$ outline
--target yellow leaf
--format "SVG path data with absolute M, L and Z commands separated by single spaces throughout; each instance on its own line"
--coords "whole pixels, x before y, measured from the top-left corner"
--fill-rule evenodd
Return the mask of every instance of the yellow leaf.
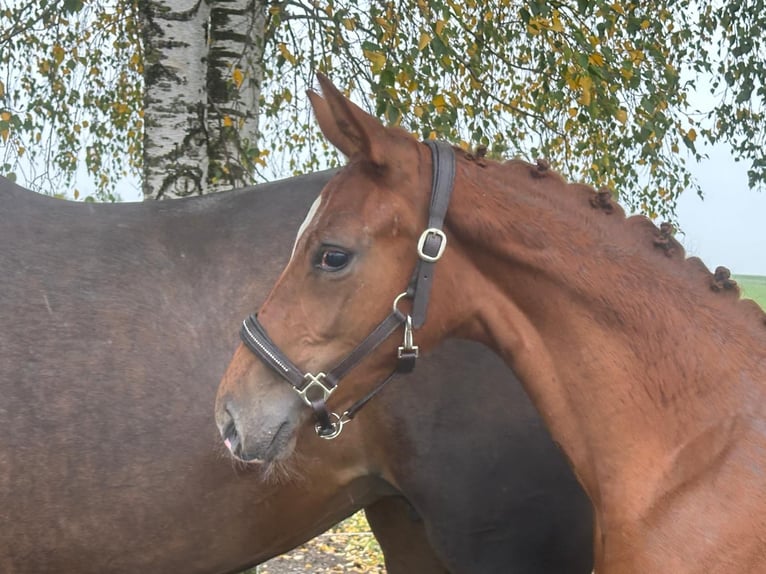
M 435 31 L 437 35 L 437 36 L 441 37 L 442 35 L 443 29 L 445 25 L 445 21 L 441 19 L 438 19 L 435 25 Z
M 687 133 L 687 138 L 692 142 L 696 141 L 697 135 L 697 134 L 694 128 L 691 128 Z
M 577 115 L 577 109 L 573 107 L 572 107 L 568 109 L 568 113 L 570 117 L 573 117 Z
M 646 30 L 650 25 L 650 24 L 649 20 L 643 20 L 640 25 L 642 29 Z
M 290 63 L 294 65 L 296 63 L 296 59 L 294 55 L 290 52 L 285 43 L 279 43 L 278 46 L 281 55 Z
M 429 134 L 428 139 L 433 140 L 435 140 L 437 137 L 437 132 L 432 130 Z
M 227 115 L 226 114 L 223 118 L 223 123 L 224 127 L 231 127 L 233 124 L 231 117 Z
M 386 61 L 386 56 L 382 52 L 367 50 L 363 50 L 365 57 L 371 62 L 371 66 L 373 73 L 380 72 L 384 68 Z
M 351 31 L 355 30 L 356 26 L 355 19 L 353 18 L 344 18 L 343 23 L 344 27 L 348 30 Z
M 25 152 L 25 148 L 21 146 L 20 145 L 17 149 L 17 154 L 19 157 L 23 156 Z
M 11 115 L 9 112 L 5 111 L 0 114 L 0 119 L 7 122 L 10 121 L 11 117 Z
M 237 88 L 241 87 L 242 83 L 244 79 L 244 75 L 240 68 L 235 68 L 233 72 L 232 73 L 232 77 L 235 84 Z
M 440 113 L 444 111 L 446 105 L 446 101 L 443 95 L 440 94 L 433 98 L 432 103 L 436 109 L 436 111 Z
M 0 98 L 2 98 L 4 96 L 5 92 L 5 87 L 2 81 L 0 81 Z
M 65 53 L 64 49 L 58 44 L 53 46 L 52 52 L 54 60 L 57 65 L 61 64 L 63 60 Z
M 75 200 L 79 199 L 80 193 L 78 189 L 75 189 L 73 195 Z
M 597 67 L 599 67 L 603 66 L 604 62 L 604 60 L 603 56 L 599 53 L 592 53 L 588 58 L 589 63 Z
M 615 112 L 615 117 L 620 123 L 625 124 L 627 121 L 627 112 L 626 110 L 621 108 Z
M 421 33 L 418 45 L 418 49 L 421 51 L 428 45 L 429 45 L 432 39 L 432 38 L 429 34 L 425 32 L 421 32 Z
M 560 19 L 560 14 L 559 10 L 554 9 L 552 13 L 552 24 L 551 29 L 558 33 L 563 33 L 564 29 L 563 25 Z

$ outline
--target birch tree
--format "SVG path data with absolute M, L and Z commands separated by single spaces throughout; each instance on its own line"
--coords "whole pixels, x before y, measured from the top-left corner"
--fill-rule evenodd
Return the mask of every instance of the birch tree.
M 250 0 L 64 0 L 64 10 L 53 10 L 46 0 L 18 0 L 0 11 L 0 63 L 28 69 L 23 75 L 4 71 L 0 79 L 0 172 L 9 173 L 51 141 L 53 164 L 69 176 L 82 157 L 106 193 L 121 172 L 143 173 L 143 189 L 147 198 L 175 197 L 242 185 L 256 180 L 325 167 L 339 161 L 316 132 L 302 92 L 313 85 L 314 70 L 322 70 L 359 102 L 372 101 L 370 112 L 426 138 L 439 137 L 501 157 L 544 158 L 570 178 L 614 189 L 630 207 L 653 216 L 671 216 L 680 192 L 697 189 L 686 164 L 701 158 L 699 143 L 728 143 L 736 156 L 748 162 L 751 186 L 762 187 L 766 181 L 765 143 L 766 59 L 764 1 L 674 0 L 486 0 Z M 709 91 L 711 105 L 698 110 L 688 99 L 695 89 Z M 102 49 L 84 49 L 87 33 L 91 42 L 105 40 Z M 81 138 L 67 137 L 76 132 L 93 136 L 84 148 Z M 702 75 L 712 80 L 708 89 L 698 83 Z
M 263 75 L 262 62 L 265 7 L 259 0 L 152 0 L 143 3 L 140 11 L 145 51 L 144 64 L 144 93 L 143 189 L 146 199 L 180 197 L 247 185 L 252 182 L 253 162 L 258 159 L 258 106 Z

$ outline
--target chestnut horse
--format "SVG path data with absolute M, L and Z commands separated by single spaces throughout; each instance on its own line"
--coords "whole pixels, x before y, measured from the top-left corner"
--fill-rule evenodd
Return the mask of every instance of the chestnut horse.
M 536 166 L 518 160 L 498 164 L 437 143 L 422 144 L 400 129 L 387 128 L 346 99 L 325 77 L 320 78 L 325 98 L 309 93 L 321 131 L 351 162 L 324 188 L 318 209 L 302 235 L 294 255 L 257 315 L 246 319 L 243 340 L 219 387 L 216 412 L 219 428 L 241 459 L 289 459 L 297 431 L 312 423 L 310 402 L 317 420 L 317 432 L 333 435 L 349 416 L 327 414 L 330 406 L 338 413 L 371 389 L 397 365 L 397 352 L 411 362 L 418 352 L 434 348 L 450 336 L 484 342 L 514 368 L 593 503 L 596 520 L 595 555 L 597 573 L 761 573 L 766 571 L 766 333 L 763 313 L 753 301 L 742 301 L 726 276 L 712 275 L 698 259 L 687 260 L 665 225 L 660 231 L 644 216 L 627 218 L 606 192 L 566 182 L 542 161 Z M 292 390 L 304 368 L 309 402 Z M 286 366 L 282 373 L 255 348 L 260 345 Z M 493 423 L 489 414 L 473 420 L 477 427 Z M 484 397 L 488 409 L 498 401 L 494 390 Z M 507 417 L 515 416 L 512 405 L 506 405 Z
M 330 175 L 324 173 L 209 197 L 158 203 L 101 205 L 66 202 L 33 194 L 0 178 L 0 537 L 0 573 L 99 573 L 220 574 L 239 571 L 298 545 L 364 506 L 392 574 L 462 572 L 590 572 L 590 512 L 586 499 L 520 388 L 500 361 L 475 345 L 453 345 L 426 367 L 411 384 L 391 385 L 345 434 L 343 448 L 321 440 L 308 428 L 293 470 L 265 481 L 259 467 L 232 464 L 220 443 L 208 406 L 235 342 L 234 320 L 267 292 L 290 253 L 296 227 Z M 517 406 L 517 419 L 479 428 L 469 423 L 487 410 L 468 393 L 457 412 L 445 387 L 472 386 L 488 391 L 502 380 L 497 400 Z M 485 473 L 497 476 L 504 486 L 496 488 Z

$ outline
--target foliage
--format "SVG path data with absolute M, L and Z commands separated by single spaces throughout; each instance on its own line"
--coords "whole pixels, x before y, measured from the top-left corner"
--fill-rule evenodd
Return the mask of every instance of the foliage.
M 96 182 L 99 199 L 110 199 L 115 181 L 138 167 L 141 155 L 142 59 L 135 17 L 137 6 L 133 1 L 39 0 L 32 2 L 18 2 L 1 0 L 0 5 L 0 61 L 3 65 L 0 75 L 0 167 L 4 176 L 15 179 L 18 171 L 28 186 L 38 190 L 59 193 L 71 187 L 78 166 L 83 165 Z
M 766 173 L 762 150 L 763 65 L 749 56 L 764 53 L 757 27 L 761 20 L 760 2 L 727 3 L 658 1 L 651 2 L 507 0 L 422 0 L 374 1 L 364 7 L 352 0 L 335 0 L 321 4 L 293 1 L 272 8 L 272 39 L 277 49 L 271 77 L 309 77 L 312 69 L 321 69 L 359 99 L 374 98 L 372 112 L 425 137 L 442 137 L 467 147 L 487 145 L 491 154 L 502 156 L 545 157 L 569 177 L 618 190 L 629 206 L 654 216 L 672 216 L 679 193 L 695 185 L 685 165 L 688 157 L 699 159 L 698 137 L 701 133 L 711 142 L 729 140 L 737 153 L 752 161 L 751 185 L 763 184 Z M 276 151 L 288 151 L 294 168 L 317 167 L 316 142 L 307 136 L 313 130 L 293 97 L 294 90 L 282 84 L 274 86 L 268 111 L 285 137 L 271 142 Z M 707 110 L 695 110 L 689 102 L 698 71 L 726 77 L 726 91 L 713 84 L 714 106 Z M 313 152 L 306 165 L 296 165 L 296 153 L 308 145 Z M 287 103 L 291 108 L 289 125 L 279 123 Z M 309 33 L 299 36 L 294 32 L 299 24 Z
M 269 2 L 261 115 L 263 135 L 257 151 L 262 176 L 286 175 L 338 162 L 335 154 L 318 135 L 302 91 L 313 84 L 313 70 L 323 70 L 358 102 L 372 101 L 371 112 L 424 137 L 441 137 L 468 147 L 485 145 L 494 156 L 544 157 L 570 178 L 618 190 L 629 206 L 654 216 L 672 216 L 679 192 L 694 187 L 686 162 L 700 158 L 699 142 L 728 142 L 737 156 L 750 162 L 750 184 L 761 188 L 766 180 L 763 106 L 766 95 L 766 55 L 760 31 L 766 26 L 764 0 L 724 1 L 548 0 L 370 0 L 361 4 L 353 0 L 288 0 Z M 111 150 L 121 149 L 132 164 L 140 147 L 139 49 L 100 53 L 112 61 L 95 66 L 102 71 L 113 65 L 117 78 L 128 82 L 127 92 L 111 99 L 128 105 L 128 115 L 119 117 L 129 131 L 109 123 Z M 42 38 L 29 48 L 30 62 L 40 57 L 57 58 L 50 46 L 64 48 L 63 62 L 69 62 L 74 44 Z M 138 42 L 125 0 L 115 0 L 122 6 L 124 39 Z M 694 90 L 710 94 L 703 110 L 689 102 Z M 712 85 L 696 85 L 703 77 L 713 77 Z M 79 11 L 98 9 L 94 0 Z M 114 96 L 121 83 L 108 86 Z M 2 52 L 2 62 L 15 58 Z M 25 118 L 20 109 L 12 117 Z

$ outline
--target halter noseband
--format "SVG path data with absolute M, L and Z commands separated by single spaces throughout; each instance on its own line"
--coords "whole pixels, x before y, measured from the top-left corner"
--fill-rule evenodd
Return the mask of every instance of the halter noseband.
M 425 321 L 433 278 L 434 266 L 443 254 L 447 241 L 442 229 L 453 187 L 455 172 L 455 158 L 453 148 L 444 142 L 426 141 L 432 153 L 433 177 L 428 227 L 420 236 L 417 247 L 419 259 L 407 289 L 394 299 L 392 311 L 372 332 L 333 369 L 327 372 L 305 373 L 288 358 L 269 337 L 255 314 L 248 316 L 243 322 L 240 334 L 244 343 L 251 351 L 289 383 L 307 405 L 313 409 L 317 422 L 314 428 L 319 436 L 326 439 L 336 438 L 341 432 L 344 424 L 352 420 L 359 410 L 376 395 L 398 374 L 411 372 L 419 355 L 418 347 L 414 343 L 413 331 L 423 325 Z M 404 328 L 403 344 L 397 349 L 397 364 L 392 373 L 368 394 L 356 402 L 340 415 L 327 410 L 326 401 L 338 386 L 339 381 L 363 359 L 372 352 L 403 324 Z M 412 298 L 412 314 L 404 314 L 397 307 L 402 298 Z

